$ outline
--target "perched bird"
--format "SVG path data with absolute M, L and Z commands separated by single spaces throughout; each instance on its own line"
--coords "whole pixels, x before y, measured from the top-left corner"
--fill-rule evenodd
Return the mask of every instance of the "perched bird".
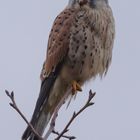
M 41 80 L 42 82 L 40 92 L 35 108 L 31 121 L 32 125 L 39 134 L 42 135 L 50 119 L 53 114 L 56 107 L 60 101 L 64 96 L 67 90 L 72 86 L 72 91 L 70 95 L 76 94 L 76 91 L 81 91 L 81 86 L 87 81 L 92 78 L 94 78 L 98 75 L 102 76 L 106 74 L 108 69 L 111 62 L 112 54 L 113 42 L 114 44 L 115 29 L 114 20 L 111 8 L 110 8 L 108 0 L 69 0 L 67 7 L 57 16 L 53 24 L 52 29 L 49 36 L 46 59 L 44 63 L 43 68 L 41 74 Z M 21 140 L 39 140 L 32 132 L 28 126 L 23 135 Z

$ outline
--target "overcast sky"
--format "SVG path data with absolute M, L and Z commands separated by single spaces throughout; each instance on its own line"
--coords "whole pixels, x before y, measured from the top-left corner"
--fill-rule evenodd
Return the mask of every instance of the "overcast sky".
M 113 54 L 112 64 L 106 77 L 101 80 L 98 77 L 95 81 L 91 81 L 83 87 L 83 92 L 78 94 L 77 99 L 71 103 L 70 107 L 67 111 L 64 106 L 59 115 L 56 125 L 57 130 L 61 131 L 67 121 L 71 116 L 74 110 L 78 110 L 87 100 L 89 88 L 97 92 L 96 96 L 94 99 L 95 105 L 89 108 L 74 122 L 70 128 L 70 134 L 76 136 L 78 140 L 140 140 L 140 61 L 140 8 L 140 4 L 139 0 L 127 1 L 129 0 L 110 0 L 110 4 L 112 8 L 116 22 L 116 36 Z M 17 113 L 8 105 L 9 101 L 4 92 L 5 89 L 15 92 L 15 97 L 18 105 L 29 120 L 31 117 L 39 91 L 40 85 L 39 75 L 46 53 L 48 37 L 53 21 L 60 11 L 62 11 L 66 5 L 68 1 L 66 0 L 0 0 L 0 116 L 0 139 L 9 140 L 19 140 L 26 126 L 25 122 L 21 119 Z M 48 139 L 52 140 L 53 138 Z

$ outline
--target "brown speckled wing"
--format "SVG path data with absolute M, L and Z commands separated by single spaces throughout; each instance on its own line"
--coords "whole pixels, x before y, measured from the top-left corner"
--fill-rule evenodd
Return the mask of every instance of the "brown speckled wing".
M 66 9 L 58 15 L 55 20 L 49 37 L 47 53 L 45 67 L 45 71 L 48 76 L 50 73 L 50 72 L 54 71 L 58 63 L 62 61 L 67 54 L 68 49 L 69 45 L 70 33 L 70 29 L 72 25 L 74 17 L 74 16 L 76 12 L 74 9 Z

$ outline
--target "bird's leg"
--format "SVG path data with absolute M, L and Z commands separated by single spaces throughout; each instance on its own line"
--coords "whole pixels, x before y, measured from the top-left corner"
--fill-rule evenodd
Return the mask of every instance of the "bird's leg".
M 76 81 L 74 81 L 76 80 L 72 81 L 72 92 L 73 96 L 77 91 L 82 91 L 81 85 Z

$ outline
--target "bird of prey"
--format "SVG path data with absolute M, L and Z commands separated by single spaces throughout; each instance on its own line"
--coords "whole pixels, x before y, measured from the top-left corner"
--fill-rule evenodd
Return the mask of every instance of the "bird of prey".
M 49 36 L 48 43 L 46 59 L 44 63 L 43 68 L 41 74 L 41 87 L 40 92 L 31 121 L 32 125 L 38 133 L 42 136 L 45 129 L 47 125 L 53 114 L 56 107 L 65 94 L 68 89 L 72 87 L 72 91 L 69 96 L 75 95 L 78 90 L 81 91 L 81 86 L 87 81 L 92 78 L 95 78 L 97 75 L 102 76 L 106 74 L 108 69 L 111 62 L 112 54 L 112 50 L 114 41 L 115 31 L 114 19 L 111 8 L 109 4 L 108 0 L 69 0 L 69 2 L 65 9 L 57 16 L 54 22 Z M 21 140 L 39 140 L 32 132 L 28 126 L 23 135 Z

